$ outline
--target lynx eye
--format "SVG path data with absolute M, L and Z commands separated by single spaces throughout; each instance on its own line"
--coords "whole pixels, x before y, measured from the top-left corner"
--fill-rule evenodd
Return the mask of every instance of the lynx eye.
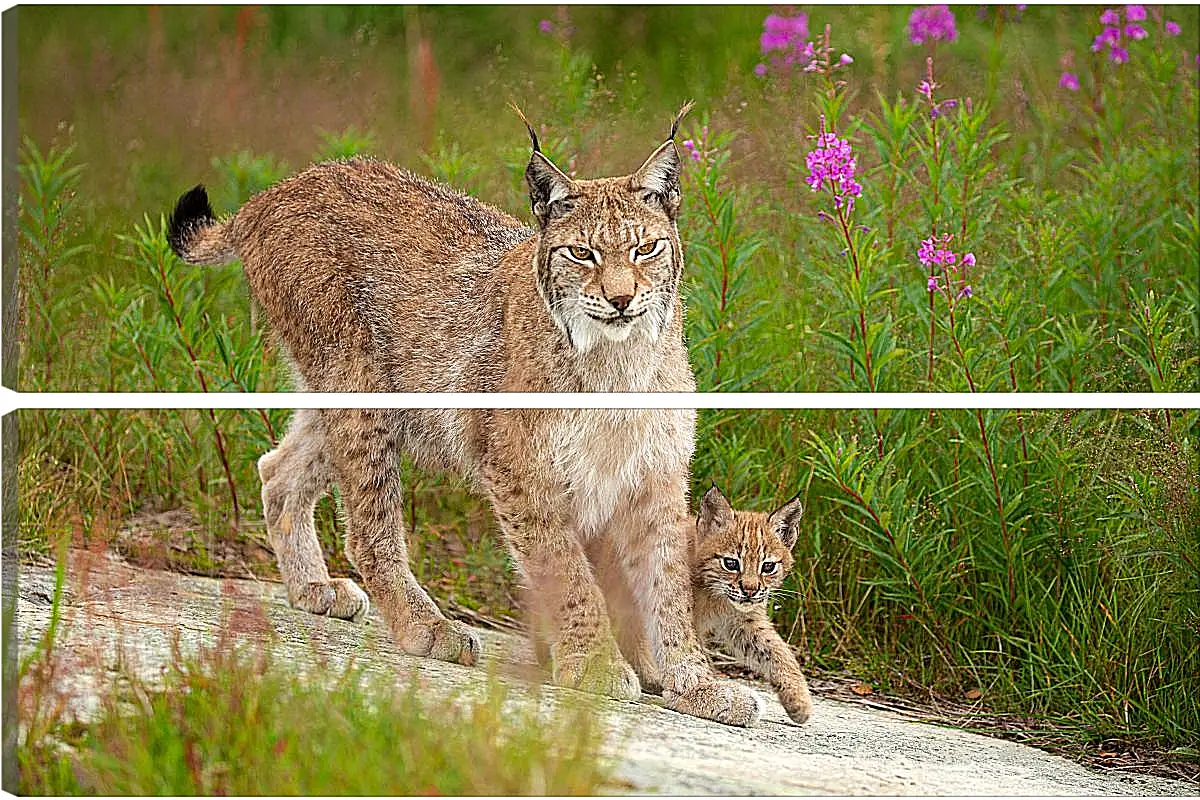
M 568 256 L 573 260 L 582 263 L 590 263 L 594 261 L 594 256 L 592 251 L 588 248 L 581 246 L 573 245 L 566 248 Z
M 727 571 L 736 572 L 740 570 L 740 562 L 737 558 L 727 557 L 722 557 L 722 565 Z
M 771 575 L 775 573 L 778 567 L 778 562 L 770 561 L 765 561 L 761 567 L 761 573 L 765 575 Z
M 656 255 L 664 248 L 665 240 L 661 239 L 645 243 L 634 249 L 633 252 L 635 258 L 639 257 L 644 258 Z

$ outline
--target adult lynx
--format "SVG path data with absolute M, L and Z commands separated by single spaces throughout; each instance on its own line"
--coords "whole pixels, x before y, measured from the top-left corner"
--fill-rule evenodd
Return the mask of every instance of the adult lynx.
M 673 139 L 682 111 L 665 142 L 630 176 L 592 180 L 571 180 L 539 150 L 537 136 L 526 172 L 536 229 L 446 187 L 377 161 L 360 159 L 319 164 L 259 194 L 226 220 L 215 221 L 202 186 L 182 196 L 171 219 L 170 239 L 177 254 L 190 263 L 221 263 L 241 258 L 251 289 L 294 365 L 300 387 L 316 391 L 693 391 L 694 383 L 683 341 L 679 282 L 684 260 L 675 221 L 680 203 L 680 162 Z M 314 530 L 313 505 L 335 482 L 340 487 L 347 518 L 346 550 L 400 645 L 407 652 L 472 665 L 481 645 L 467 629 L 445 618 L 408 569 L 398 458 L 402 450 L 422 465 L 456 470 L 488 498 L 550 636 L 554 681 L 628 699 L 638 695 L 638 680 L 617 649 L 600 592 L 582 548 L 594 536 L 611 540 L 630 579 L 667 695 L 683 709 L 695 693 L 718 694 L 724 703 L 707 716 L 730 724 L 751 725 L 760 713 L 754 694 L 714 676 L 696 640 L 691 621 L 685 525 L 688 468 L 694 445 L 694 412 L 665 410 L 444 410 L 298 411 L 283 442 L 259 461 L 267 528 L 292 604 L 315 613 L 355 619 L 367 610 L 367 597 L 351 580 L 330 580 Z

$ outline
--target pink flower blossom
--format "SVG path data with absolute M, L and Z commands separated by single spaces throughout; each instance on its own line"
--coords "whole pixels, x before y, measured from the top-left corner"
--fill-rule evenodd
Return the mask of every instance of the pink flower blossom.
M 1167 36 L 1178 36 L 1181 32 L 1181 28 L 1179 24 L 1169 20 L 1165 22 L 1164 31 Z
M 1135 40 L 1139 40 L 1147 38 L 1148 34 L 1142 26 L 1138 24 L 1130 24 L 1125 27 L 1124 33 L 1126 37 Z
M 954 41 L 958 38 L 954 14 L 947 5 L 932 5 L 915 8 L 910 15 L 908 23 L 908 32 L 911 43 L 915 45 L 923 44 L 926 40 L 935 41 Z
M 832 131 L 824 132 L 824 117 L 822 117 L 822 133 L 815 137 L 817 146 L 806 155 L 806 165 L 810 173 L 806 180 L 813 191 L 828 189 L 833 193 L 835 207 L 841 209 L 844 205 L 848 213 L 852 210 L 854 198 L 861 196 L 862 187 L 854 178 L 856 167 L 856 161 L 850 143 L 841 139 Z
M 1080 87 L 1078 76 L 1073 73 L 1064 71 L 1060 77 L 1058 84 L 1059 87 L 1072 91 L 1079 91 Z
M 1125 15 L 1127 20 L 1133 22 L 1137 22 L 1145 20 L 1147 16 L 1146 8 L 1142 5 L 1125 5 Z

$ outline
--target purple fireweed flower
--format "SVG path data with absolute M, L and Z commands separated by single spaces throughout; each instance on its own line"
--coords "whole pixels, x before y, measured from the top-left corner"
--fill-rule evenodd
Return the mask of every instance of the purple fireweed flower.
M 764 77 L 767 73 L 767 66 L 762 63 L 758 63 L 754 68 L 754 74 L 759 77 Z
M 1102 25 L 1109 26 L 1114 26 L 1120 24 L 1120 13 L 1115 9 L 1106 9 L 1100 16 L 1099 20 Z
M 1111 48 L 1110 53 L 1110 59 L 1115 63 L 1120 64 L 1127 63 L 1129 59 L 1129 53 L 1127 49 L 1121 46 L 1117 45 Z
M 917 45 L 923 44 L 926 40 L 935 41 L 955 41 L 957 37 L 956 23 L 953 13 L 947 5 L 934 5 L 915 8 L 910 15 L 908 26 L 908 32 L 911 43 Z
M 1092 46 L 1093 52 L 1098 52 L 1104 47 L 1112 47 L 1118 44 L 1121 38 L 1121 29 L 1116 26 L 1107 26 L 1094 40 Z
M 1148 34 L 1142 26 L 1138 24 L 1130 24 L 1125 27 L 1124 33 L 1126 37 L 1135 40 L 1139 40 L 1147 38 Z
M 815 137 L 817 146 L 806 155 L 806 165 L 810 173 L 806 180 L 813 191 L 828 189 L 833 193 L 835 209 L 846 208 L 847 213 L 852 211 L 854 198 L 861 196 L 862 187 L 854 178 L 856 162 L 851 145 L 831 131 L 826 132 L 824 128 L 824 116 L 821 125 L 822 133 Z
M 703 157 L 702 153 L 696 146 L 694 140 L 688 139 L 681 143 L 684 148 L 693 161 L 701 161 Z
M 539 31 L 544 34 L 550 34 L 554 31 L 554 26 L 553 22 L 547 19 L 542 19 L 538 24 Z
M 814 54 L 811 43 L 806 43 L 809 33 L 807 15 L 801 12 L 793 16 L 770 14 L 764 20 L 764 29 L 760 37 L 760 49 L 762 53 L 770 55 L 770 65 L 778 71 L 786 71 L 798 65 L 805 65 L 810 62 Z M 756 74 L 765 75 L 768 67 L 764 63 L 761 73 L 756 66 Z
M 958 268 L 960 258 L 951 247 L 952 233 L 932 236 L 920 242 L 917 253 L 918 259 L 923 267 L 928 270 L 926 287 L 930 293 L 944 291 L 952 307 L 957 300 L 971 297 L 973 289 L 966 283 L 966 276 L 959 273 Z M 961 265 L 972 267 L 976 265 L 976 259 L 973 253 L 968 252 L 961 256 Z
M 1080 85 L 1078 76 L 1070 72 L 1063 72 L 1058 83 L 1058 87 L 1073 91 L 1079 91 Z
M 1181 28 L 1179 24 L 1169 20 L 1165 22 L 1164 31 L 1167 36 L 1178 36 L 1181 32 Z
M 1125 5 L 1125 15 L 1127 20 L 1133 22 L 1144 21 L 1147 17 L 1147 13 L 1144 5 Z
M 927 99 L 932 99 L 932 92 L 936 84 L 931 84 L 928 80 L 923 80 L 918 84 L 917 89 L 918 93 L 922 95 Z
M 839 59 L 839 63 L 843 66 L 853 63 L 854 59 L 844 52 Z M 1174 23 L 1168 23 L 1169 25 Z

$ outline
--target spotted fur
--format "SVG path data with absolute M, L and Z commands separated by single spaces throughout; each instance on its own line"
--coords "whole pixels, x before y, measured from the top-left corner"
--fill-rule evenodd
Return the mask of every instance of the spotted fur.
M 202 189 L 185 194 L 171 219 L 170 242 L 190 264 L 241 260 L 254 296 L 291 360 L 301 387 L 316 391 L 693 391 L 695 385 L 683 341 L 680 279 L 684 263 L 676 222 L 679 209 L 679 158 L 672 140 L 663 143 L 633 174 L 584 181 L 566 177 L 536 147 L 526 173 L 535 225 L 531 227 L 477 200 L 379 161 L 362 158 L 318 164 L 259 194 L 225 220 L 214 219 Z M 472 665 L 481 645 L 469 629 L 447 620 L 408 569 L 398 458 L 406 452 L 422 465 L 456 471 L 488 498 L 527 588 L 535 630 L 547 636 L 555 681 L 620 697 L 637 696 L 638 678 L 617 651 L 603 598 L 582 548 L 588 539 L 607 539 L 638 592 L 634 596 L 664 688 L 679 698 L 700 691 L 724 702 L 707 717 L 742 726 L 756 721 L 747 691 L 717 682 L 694 634 L 689 599 L 686 536 L 688 468 L 694 445 L 694 412 L 672 410 L 298 410 L 283 442 L 259 461 L 267 529 L 292 603 L 311 612 L 358 619 L 367 611 L 367 596 L 351 580 L 330 581 L 314 529 L 313 504 L 335 484 L 341 489 L 347 522 L 346 550 L 401 647 L 408 652 Z

